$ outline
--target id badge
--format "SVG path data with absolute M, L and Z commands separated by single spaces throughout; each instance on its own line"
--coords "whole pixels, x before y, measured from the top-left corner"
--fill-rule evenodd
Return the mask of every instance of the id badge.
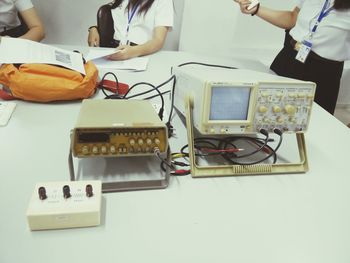
M 301 44 L 301 46 L 296 56 L 296 59 L 301 62 L 304 63 L 306 60 L 310 52 L 311 52 L 312 44 L 310 41 L 304 40 Z
M 120 43 L 120 45 L 126 45 L 127 43 L 127 39 L 128 38 L 125 37 L 121 38 Z

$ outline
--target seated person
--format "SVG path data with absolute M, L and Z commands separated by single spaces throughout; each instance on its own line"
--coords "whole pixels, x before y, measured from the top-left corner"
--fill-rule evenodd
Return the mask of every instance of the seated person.
M 135 57 L 151 54 L 157 52 L 163 47 L 167 34 L 168 30 L 172 28 L 174 13 L 172 0 L 115 0 L 111 5 L 111 11 L 114 24 L 114 47 L 117 47 L 118 52 L 109 56 L 109 59 L 116 60 L 124 60 Z M 89 28 L 88 42 L 89 46 L 100 46 L 100 37 L 97 25 Z
M 43 25 L 34 8 L 31 0 L 0 0 L 0 36 L 17 37 L 31 40 L 36 41 L 41 41 L 44 37 L 44 29 Z

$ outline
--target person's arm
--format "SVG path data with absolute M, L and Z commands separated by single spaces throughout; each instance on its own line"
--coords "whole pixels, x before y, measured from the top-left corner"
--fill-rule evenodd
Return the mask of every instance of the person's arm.
M 163 26 L 159 26 L 155 28 L 154 29 L 153 34 L 153 38 L 145 43 L 137 46 L 122 45 L 117 48 L 118 52 L 109 56 L 108 58 L 112 60 L 124 60 L 129 59 L 135 57 L 142 56 L 154 53 L 160 50 L 163 46 L 167 35 L 168 29 L 168 27 Z
M 90 27 L 88 37 L 88 45 L 91 47 L 99 47 L 100 45 L 100 39 L 99 34 L 97 28 L 97 27 L 92 26 L 94 27 Z
M 44 37 L 45 36 L 44 27 L 41 21 L 34 8 L 33 6 L 32 8 L 25 10 L 21 12 L 20 13 L 24 21 L 29 29 L 28 32 L 20 37 L 21 38 L 27 39 L 35 41 L 41 41 Z
M 295 7 L 294 10 L 290 11 L 275 10 L 268 8 L 264 7 L 260 5 L 250 10 L 247 10 L 248 5 L 249 7 L 250 1 L 248 0 L 233 0 L 236 2 L 240 5 L 241 12 L 245 14 L 254 14 L 264 20 L 278 27 L 285 29 L 290 29 L 294 27 L 297 19 L 298 14 L 300 10 L 298 7 Z

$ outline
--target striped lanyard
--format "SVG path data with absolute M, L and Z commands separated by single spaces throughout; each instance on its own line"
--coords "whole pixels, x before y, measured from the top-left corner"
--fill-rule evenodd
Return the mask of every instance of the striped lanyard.
M 140 0 L 132 7 L 131 11 L 129 8 L 128 11 L 128 22 L 126 30 L 126 44 L 129 44 L 128 36 L 129 34 L 130 25 L 133 18 L 139 6 L 141 1 Z
M 329 7 L 330 3 L 330 0 L 326 0 L 320 13 L 317 20 L 310 33 L 310 37 L 311 39 L 313 35 L 316 31 L 318 27 L 318 26 L 323 19 L 324 18 L 335 8 L 332 6 Z

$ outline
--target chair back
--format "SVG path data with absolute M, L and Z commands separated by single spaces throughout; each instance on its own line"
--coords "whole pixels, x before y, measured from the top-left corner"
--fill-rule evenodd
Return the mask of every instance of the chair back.
M 100 7 L 97 13 L 97 25 L 100 37 L 100 47 L 115 47 L 114 40 L 114 24 L 111 12 L 111 4 L 107 4 Z

